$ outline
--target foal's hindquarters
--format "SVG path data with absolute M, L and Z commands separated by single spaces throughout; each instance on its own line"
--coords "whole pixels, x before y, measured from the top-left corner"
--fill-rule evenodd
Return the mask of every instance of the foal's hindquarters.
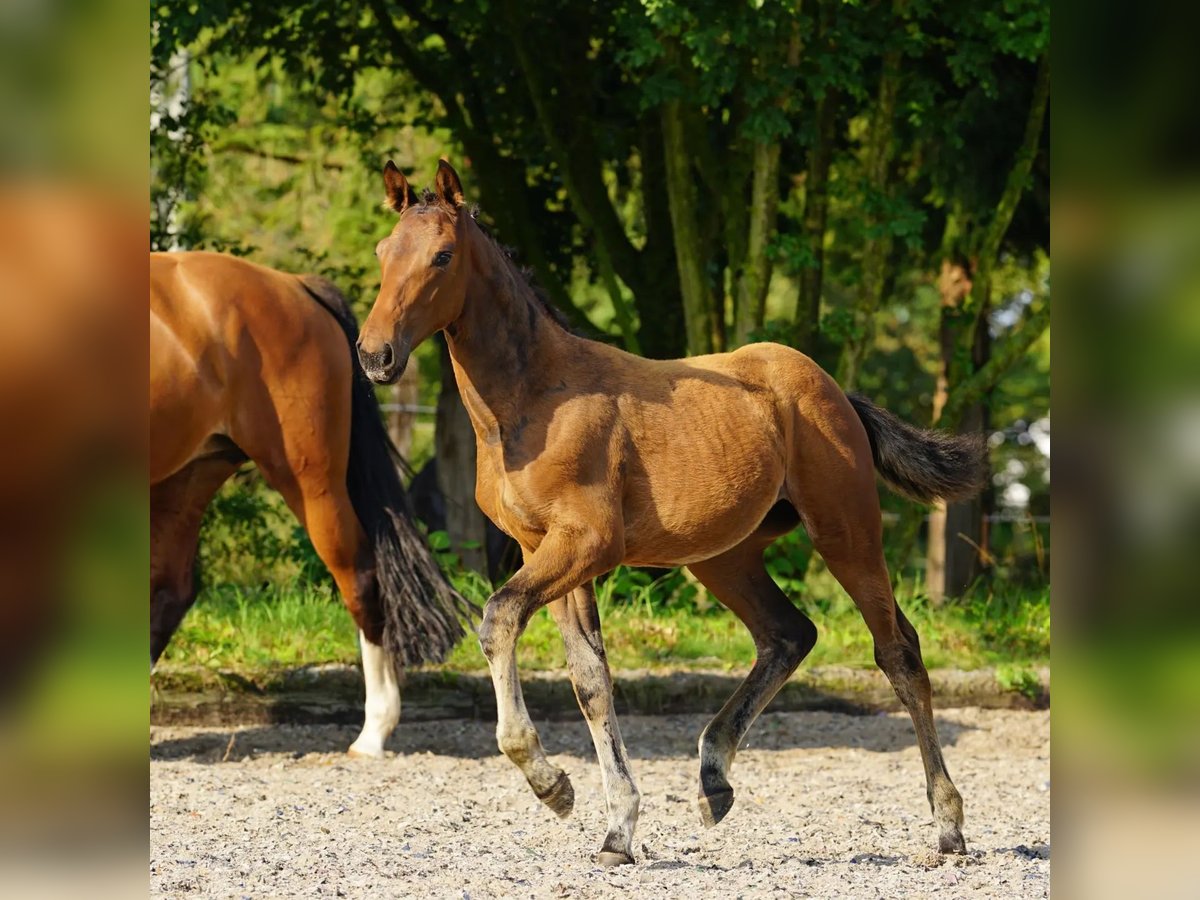
M 547 760 L 522 699 L 515 663 L 515 642 L 534 610 L 554 598 L 550 608 L 563 633 L 571 678 L 599 754 L 610 826 L 599 859 L 609 864 L 632 862 L 632 836 L 638 813 L 638 796 L 613 710 L 612 689 L 590 580 L 622 563 L 686 564 L 697 578 L 748 627 L 758 656 L 748 676 L 700 735 L 699 813 L 705 825 L 720 823 L 734 803 L 728 772 L 746 731 L 817 642 L 817 628 L 780 590 L 766 571 L 763 555 L 770 543 L 802 522 L 829 568 L 858 606 L 874 639 L 875 657 L 913 721 L 925 767 L 928 794 L 943 852 L 963 851 L 961 799 L 947 772 L 934 726 L 929 682 L 915 631 L 896 606 L 882 550 L 881 518 L 872 457 L 886 477 L 921 495 L 920 479 L 954 464 L 930 433 L 918 431 L 859 399 L 852 401 L 812 361 L 786 348 L 760 345 L 728 356 L 696 359 L 727 376 L 748 378 L 744 398 L 732 392 L 706 411 L 682 402 L 657 411 L 662 429 L 693 436 L 698 430 L 670 419 L 681 408 L 717 437 L 685 448 L 675 444 L 671 478 L 684 482 L 697 473 L 729 467 L 723 485 L 740 484 L 745 492 L 740 510 L 753 509 L 755 520 L 736 531 L 737 508 L 719 502 L 708 520 L 696 519 L 695 481 L 684 486 L 693 495 L 671 508 L 656 452 L 635 453 L 616 467 L 627 479 L 615 484 L 595 476 L 560 485 L 546 536 L 526 550 L 526 565 L 488 603 L 479 636 L 497 688 L 499 748 L 522 769 L 537 795 L 561 816 L 570 813 L 574 796 L 567 776 Z M 776 434 L 756 451 L 711 422 L 731 404 L 761 404 L 767 392 L 775 404 L 755 421 L 775 422 Z M 918 464 L 898 474 L 896 452 L 913 454 Z M 670 524 L 675 532 L 654 534 L 644 526 L 648 519 Z M 685 553 L 688 541 L 706 549 L 701 556 Z M 630 484 L 630 473 L 641 472 L 648 483 Z M 655 515 L 638 514 L 636 507 L 648 503 Z M 670 559 L 660 554 L 663 546 L 674 548 Z

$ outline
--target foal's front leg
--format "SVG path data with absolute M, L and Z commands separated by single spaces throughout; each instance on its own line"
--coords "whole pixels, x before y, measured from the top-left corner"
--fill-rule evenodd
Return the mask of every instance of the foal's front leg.
M 497 740 L 500 750 L 521 769 L 535 794 L 561 818 L 570 814 L 575 799 L 568 775 L 548 761 L 524 702 L 518 676 L 515 653 L 516 643 L 534 612 L 612 566 L 608 561 L 612 554 L 597 534 L 576 529 L 561 529 L 547 534 L 537 549 L 527 555 L 524 566 L 487 602 L 479 634 L 480 647 L 488 661 L 497 700 Z
M 551 603 L 550 609 L 563 637 L 567 663 L 576 695 L 592 736 L 601 770 L 608 817 L 608 831 L 597 861 L 605 865 L 632 864 L 633 833 L 637 822 L 640 799 L 616 718 L 611 677 L 607 662 L 593 588 L 590 583 Z

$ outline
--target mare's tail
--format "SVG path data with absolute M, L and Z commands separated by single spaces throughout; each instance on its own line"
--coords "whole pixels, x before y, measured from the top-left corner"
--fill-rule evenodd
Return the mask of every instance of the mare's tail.
M 429 547 L 416 528 L 399 472 L 401 460 L 382 422 L 372 385 L 359 366 L 355 354 L 358 326 L 347 301 L 334 285 L 320 277 L 302 276 L 301 282 L 310 295 L 335 318 L 346 337 L 353 371 L 351 428 L 347 484 L 350 499 L 370 542 L 373 553 L 378 602 L 384 623 L 384 646 L 396 664 L 405 666 L 443 660 L 465 633 L 460 617 L 478 615 L 478 609 L 453 589 L 441 571 Z
M 986 478 L 986 444 L 981 434 L 959 434 L 918 428 L 903 421 L 859 394 L 849 394 L 848 398 L 866 429 L 875 466 L 884 481 L 896 492 L 922 503 L 928 503 L 938 499 L 950 501 L 971 497 L 981 491 Z

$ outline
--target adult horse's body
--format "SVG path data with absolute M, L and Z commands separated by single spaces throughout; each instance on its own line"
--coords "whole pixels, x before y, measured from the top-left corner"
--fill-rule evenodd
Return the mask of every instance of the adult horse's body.
M 573 791 L 566 775 L 548 762 L 524 705 L 516 669 L 514 644 L 535 610 L 547 604 L 563 634 L 572 681 L 598 751 L 606 794 L 610 827 L 599 858 L 606 863 L 630 862 L 639 799 L 614 715 L 612 690 L 591 581 L 620 563 L 685 566 L 747 625 L 759 652 L 750 674 L 701 735 L 699 807 L 705 825 L 719 823 L 734 802 L 727 775 L 742 736 L 816 642 L 816 628 L 775 585 L 764 568 L 763 551 L 773 540 L 802 522 L 831 570 L 859 607 L 874 638 L 876 659 L 912 717 L 925 765 L 929 797 L 943 851 L 962 851 L 962 800 L 947 774 L 934 726 L 929 683 L 914 629 L 896 607 L 884 559 L 875 467 L 892 486 L 920 500 L 965 496 L 979 488 L 983 443 L 914 429 L 860 397 L 849 397 L 808 357 L 780 345 L 757 344 L 729 353 L 676 361 L 648 361 L 568 333 L 466 210 L 458 177 L 444 161 L 437 172 L 436 193 L 419 200 L 391 162 L 383 173 L 389 205 L 401 216 L 392 233 L 376 247 L 383 273 L 381 292 L 362 330 L 358 354 L 367 374 L 380 383 L 399 378 L 411 349 L 439 329 L 447 333 L 456 377 L 478 439 L 477 499 L 484 512 L 523 546 L 524 566 L 488 602 L 479 636 L 497 690 L 499 747 L 522 770 L 538 797 L 562 816 L 573 807 Z
M 360 632 L 367 695 L 365 727 L 350 751 L 378 757 L 400 714 L 396 666 L 440 659 L 464 633 L 454 613 L 458 599 L 408 519 L 404 493 L 370 385 L 356 370 L 352 352 L 357 326 L 344 297 L 324 279 L 280 273 L 236 258 L 209 253 L 151 254 L 150 283 L 151 655 L 156 661 L 194 599 L 193 570 L 201 516 L 216 490 L 244 462 L 252 459 L 307 529 L 317 553 L 327 565 Z

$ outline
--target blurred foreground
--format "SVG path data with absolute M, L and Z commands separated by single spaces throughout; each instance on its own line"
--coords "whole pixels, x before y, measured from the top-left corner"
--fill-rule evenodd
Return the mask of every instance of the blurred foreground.
M 143 458 L 145 453 L 145 64 L 144 12 L 126 3 L 5 3 L 0 18 L 0 92 L 6 113 L 0 126 L 0 548 L 0 878 L 7 896 L 130 897 L 145 886 L 146 573 L 148 565 L 148 520 Z
M 1200 134 L 1188 86 L 1196 84 L 1197 60 L 1182 36 L 1195 33 L 1197 9 L 1181 4 L 1154 4 L 1138 11 L 1135 29 L 1123 5 L 1075 4 L 1067 12 L 1086 16 L 1086 26 L 1060 41 L 1055 127 L 1054 255 L 1066 302 L 1058 306 L 1054 386 L 1061 439 L 1056 447 L 1054 533 L 1059 553 L 1055 585 L 1056 829 L 1060 851 L 1057 887 L 1064 897 L 1194 896 L 1192 862 L 1200 833 L 1200 609 L 1195 576 L 1200 523 Z

